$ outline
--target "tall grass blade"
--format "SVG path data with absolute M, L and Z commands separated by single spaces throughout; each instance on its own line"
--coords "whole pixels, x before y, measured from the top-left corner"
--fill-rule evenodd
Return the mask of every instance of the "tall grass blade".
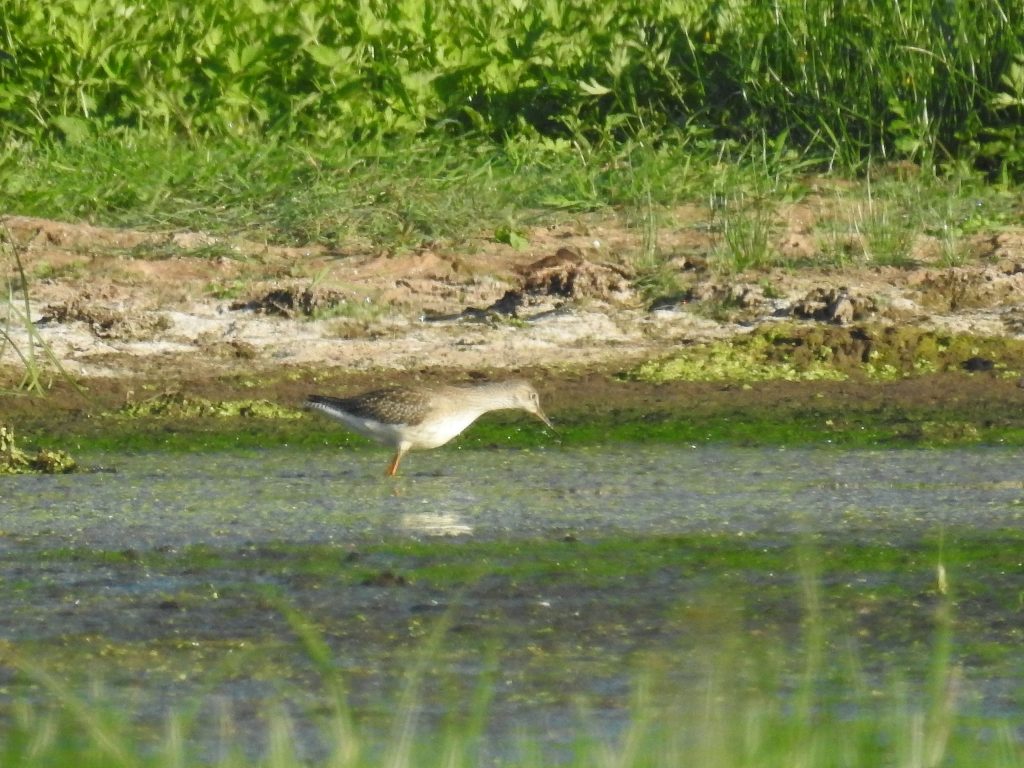
M 35 664 L 9 647 L 4 650 L 5 662 L 44 689 L 74 721 L 88 738 L 87 743 L 95 747 L 104 757 L 104 762 L 112 768 L 133 768 L 142 765 L 141 757 L 134 745 L 129 742 L 123 731 L 105 720 L 102 709 L 97 708 L 94 703 L 85 700 L 66 682 L 59 679 L 49 671 Z
M 21 254 L 21 248 L 13 236 L 8 224 L 4 220 L 3 225 L 4 240 L 12 257 L 21 297 L 17 297 L 14 285 L 8 280 L 7 315 L 4 327 L 0 327 L 0 354 L 5 347 L 11 347 L 24 368 L 23 378 L 16 390 L 28 393 L 42 394 L 51 384 L 44 385 L 42 363 L 37 356 L 37 350 L 41 352 L 45 361 L 78 393 L 85 397 L 85 391 L 65 368 L 50 346 L 41 336 L 31 318 L 31 303 L 28 279 Z M 14 323 L 24 332 L 24 346 L 20 345 L 14 337 Z

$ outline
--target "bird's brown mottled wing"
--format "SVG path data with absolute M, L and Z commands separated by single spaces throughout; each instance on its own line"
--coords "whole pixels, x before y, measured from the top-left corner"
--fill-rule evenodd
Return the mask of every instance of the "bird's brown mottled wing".
M 344 411 L 354 416 L 371 419 L 388 424 L 404 424 L 415 425 L 421 423 L 428 412 L 430 403 L 429 397 L 420 391 L 400 387 L 375 390 L 354 397 L 340 398 L 318 395 L 312 395 L 308 398 L 309 402 Z

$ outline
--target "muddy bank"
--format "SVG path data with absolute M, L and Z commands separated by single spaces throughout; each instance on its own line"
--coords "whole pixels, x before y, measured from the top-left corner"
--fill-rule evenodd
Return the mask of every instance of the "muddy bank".
M 810 410 L 834 419 L 853 413 L 889 412 L 907 420 L 935 418 L 1014 430 L 1024 395 L 1024 319 L 1018 301 L 1024 290 L 1024 233 L 1006 232 L 972 239 L 966 263 L 947 267 L 919 248 L 910 267 L 773 268 L 725 277 L 709 267 L 705 256 L 713 245 L 690 209 L 680 209 L 674 226 L 662 234 L 667 257 L 657 287 L 635 258 L 638 234 L 609 218 L 532 231 L 524 252 L 490 241 L 475 243 L 472 252 L 421 251 L 399 255 L 274 246 L 195 233 L 149 233 L 14 217 L 6 219 L 22 260 L 30 298 L 31 339 L 17 303 L 0 355 L 0 388 L 13 391 L 24 376 L 23 352 L 45 343 L 63 369 L 41 362 L 51 397 L 5 397 L 5 417 L 23 434 L 81 434 L 110 418 L 156 417 L 148 405 L 158 397 L 209 405 L 178 416 L 224 428 L 223 411 L 242 410 L 233 416 L 274 419 L 246 402 L 294 410 L 308 392 L 346 393 L 384 384 L 527 376 L 539 385 L 547 409 L 563 422 L 637 420 L 671 414 L 702 419 L 773 416 L 777 421 Z

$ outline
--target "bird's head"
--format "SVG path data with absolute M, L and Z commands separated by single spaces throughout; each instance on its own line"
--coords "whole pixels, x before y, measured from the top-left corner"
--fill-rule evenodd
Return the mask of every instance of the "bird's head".
M 514 400 L 517 407 L 534 415 L 539 419 L 550 429 L 554 430 L 553 426 L 542 410 L 539 401 L 539 395 L 532 385 L 527 382 L 524 381 L 520 382 L 514 382 Z

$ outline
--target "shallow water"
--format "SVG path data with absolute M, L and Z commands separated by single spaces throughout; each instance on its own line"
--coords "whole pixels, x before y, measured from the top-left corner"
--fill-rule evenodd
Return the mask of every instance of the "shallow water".
M 170 547 L 270 542 L 343 542 L 442 534 L 493 538 L 546 536 L 554 534 L 737 532 L 790 536 L 804 532 L 906 541 L 948 525 L 990 529 L 1019 525 L 1024 519 L 1024 479 L 1018 451 L 995 448 L 944 450 L 868 450 L 682 447 L 633 445 L 572 450 L 445 450 L 410 455 L 396 479 L 381 476 L 388 457 L 379 452 L 277 449 L 231 453 L 156 453 L 86 457 L 86 462 L 104 471 L 75 475 L 4 478 L 0 500 L 4 535 L 0 546 L 65 546 L 107 549 Z
M 440 677 L 423 685 L 471 692 L 488 665 L 486 647 L 500 647 L 489 732 L 495 764 L 503 764 L 523 731 L 536 735 L 548 765 L 562 762 L 577 734 L 579 696 L 602 731 L 616 733 L 628 723 L 631 692 L 640 659 L 660 659 L 671 688 L 686 692 L 725 636 L 743 650 L 730 662 L 743 670 L 750 649 L 775 648 L 782 694 L 800 671 L 805 594 L 793 556 L 759 562 L 749 554 L 798 541 L 907 550 L 907 564 L 824 566 L 829 652 L 843 660 L 854 643 L 865 680 L 882 685 L 893 677 L 924 684 L 935 634 L 935 561 L 920 556 L 922 541 L 971 532 L 999 547 L 1001 531 L 1019 529 L 1024 518 L 1024 483 L 1018 451 L 993 447 L 944 450 L 866 450 L 621 445 L 575 449 L 434 451 L 409 455 L 398 478 L 385 478 L 386 452 L 274 448 L 262 451 L 114 454 L 83 457 L 96 470 L 75 476 L 3 478 L 0 486 L 0 641 L 23 647 L 84 686 L 83 669 L 104 680 L 109 701 L 160 728 L 169 707 L 231 708 L 238 732 L 261 750 L 262 713 L 283 699 L 295 710 L 316 706 L 318 683 L 286 620 L 263 600 L 269 586 L 320 627 L 359 712 L 392 710 L 406 670 L 439 618 L 451 615 L 456 625 L 438 653 Z M 1024 721 L 1024 664 L 1017 652 L 1022 551 L 987 571 L 962 570 L 969 599 L 958 602 L 957 630 L 971 711 Z M 583 557 L 581 547 L 621 537 L 623 579 L 552 568 L 551 559 Z M 461 542 L 521 542 L 521 548 L 486 550 L 496 561 L 461 581 L 431 580 L 428 570 L 475 553 Z M 421 703 L 427 731 L 447 716 L 451 702 L 430 692 Z M 824 682 L 828 694 L 851 713 L 861 706 L 842 682 Z M 295 728 L 318 757 L 316 726 L 296 713 Z M 353 577 L 353 567 L 371 573 L 410 572 L 411 582 Z M 751 542 L 737 557 L 709 555 L 720 543 Z M 456 548 L 401 550 L 402 542 L 454 541 Z M 239 653 L 250 654 L 249 674 L 227 673 Z M 645 552 L 639 544 L 667 535 L 682 536 Z M 208 562 L 190 555 L 190 545 L 217 555 Z M 216 752 L 216 734 L 199 733 L 198 739 Z M 0 691 L 0 704 L 21 690 L 9 684 Z M 646 557 L 668 557 L 666 566 L 636 562 Z M 843 675 L 828 663 L 825 677 Z M 125 555 L 104 560 L 96 551 Z

